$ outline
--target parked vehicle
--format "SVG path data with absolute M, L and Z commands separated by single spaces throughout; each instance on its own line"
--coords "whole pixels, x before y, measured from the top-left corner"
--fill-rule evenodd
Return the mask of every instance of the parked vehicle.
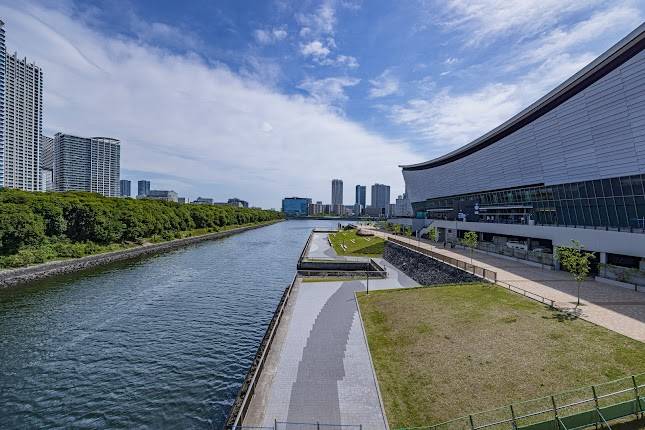
M 517 241 L 507 241 L 506 244 L 506 246 L 512 249 L 518 250 L 522 250 L 527 251 L 528 249 L 527 245 L 524 243 Z

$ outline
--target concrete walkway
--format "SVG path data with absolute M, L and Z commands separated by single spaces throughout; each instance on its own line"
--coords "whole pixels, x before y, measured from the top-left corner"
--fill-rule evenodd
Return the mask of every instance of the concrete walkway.
M 581 305 L 579 310 L 581 318 L 645 343 L 645 294 L 631 290 L 598 282 L 593 279 L 584 282 L 581 288 Z M 473 252 L 473 264 L 496 271 L 498 280 L 554 300 L 560 308 L 574 308 L 577 298 L 577 285 L 568 272 L 537 268 L 524 263 L 481 253 Z M 402 241 L 407 241 L 415 245 L 470 263 L 470 252 L 465 250 L 436 248 L 426 243 L 387 233 L 374 231 L 381 237 L 393 236 Z
M 306 254 L 306 258 L 315 259 L 329 259 L 331 258 L 341 260 L 346 260 L 350 258 L 338 255 L 329 243 L 328 237 L 328 233 L 314 232 L 312 238 L 309 248 Z
M 366 287 L 365 280 L 353 280 L 333 282 L 305 282 L 298 280 L 272 346 L 244 422 L 246 426 L 258 425 L 272 427 L 274 420 L 305 423 L 323 423 L 353 425 L 362 425 L 364 429 L 387 429 L 386 419 L 379 396 L 378 389 L 354 295 L 355 291 L 363 291 Z M 419 286 L 414 281 L 383 260 L 378 261 L 387 267 L 388 279 L 369 280 L 370 290 Z M 289 425 L 289 429 L 302 428 Z

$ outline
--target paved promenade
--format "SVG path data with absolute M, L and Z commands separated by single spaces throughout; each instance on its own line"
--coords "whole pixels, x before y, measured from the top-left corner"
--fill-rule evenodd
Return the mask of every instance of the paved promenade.
M 580 317 L 594 323 L 645 343 L 645 293 L 606 284 L 591 280 L 584 282 L 581 288 L 581 296 Z M 574 308 L 577 296 L 577 285 L 568 272 L 537 268 L 520 262 L 481 253 L 474 251 L 473 256 L 473 264 L 496 271 L 498 280 L 554 300 L 560 308 Z M 444 249 L 432 247 L 432 251 L 465 261 L 470 263 L 470 251 L 454 249 Z M 430 244 L 399 236 L 395 236 L 397 239 L 430 249 Z M 383 237 L 394 236 L 387 233 L 374 232 Z
M 363 330 L 354 297 L 354 292 L 366 290 L 365 280 L 349 280 L 336 282 L 297 282 L 276 336 L 243 425 L 259 425 L 271 427 L 275 420 L 279 421 L 362 425 L 364 429 L 388 429 L 382 408 Z M 378 261 L 386 267 L 388 279 L 369 280 L 370 290 L 418 286 L 415 282 L 383 260 Z

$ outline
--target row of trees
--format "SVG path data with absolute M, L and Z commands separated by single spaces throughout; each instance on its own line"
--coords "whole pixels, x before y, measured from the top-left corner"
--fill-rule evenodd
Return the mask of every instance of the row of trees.
M 283 217 L 280 212 L 257 209 L 240 208 L 229 206 L 210 206 L 188 205 L 160 201 L 108 198 L 96 194 L 76 192 L 66 193 L 32 193 L 5 189 L 0 191 L 0 255 L 12 255 L 23 248 L 58 241 L 77 243 L 91 243 L 102 245 L 140 241 L 144 238 L 157 237 L 168 239 L 178 237 L 178 233 L 199 229 L 215 231 L 221 227 L 274 220 Z

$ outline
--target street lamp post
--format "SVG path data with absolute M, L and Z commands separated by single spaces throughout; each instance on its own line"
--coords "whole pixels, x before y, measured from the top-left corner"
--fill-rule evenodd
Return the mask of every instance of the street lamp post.
M 366 295 L 369 295 L 369 271 L 366 271 Z

